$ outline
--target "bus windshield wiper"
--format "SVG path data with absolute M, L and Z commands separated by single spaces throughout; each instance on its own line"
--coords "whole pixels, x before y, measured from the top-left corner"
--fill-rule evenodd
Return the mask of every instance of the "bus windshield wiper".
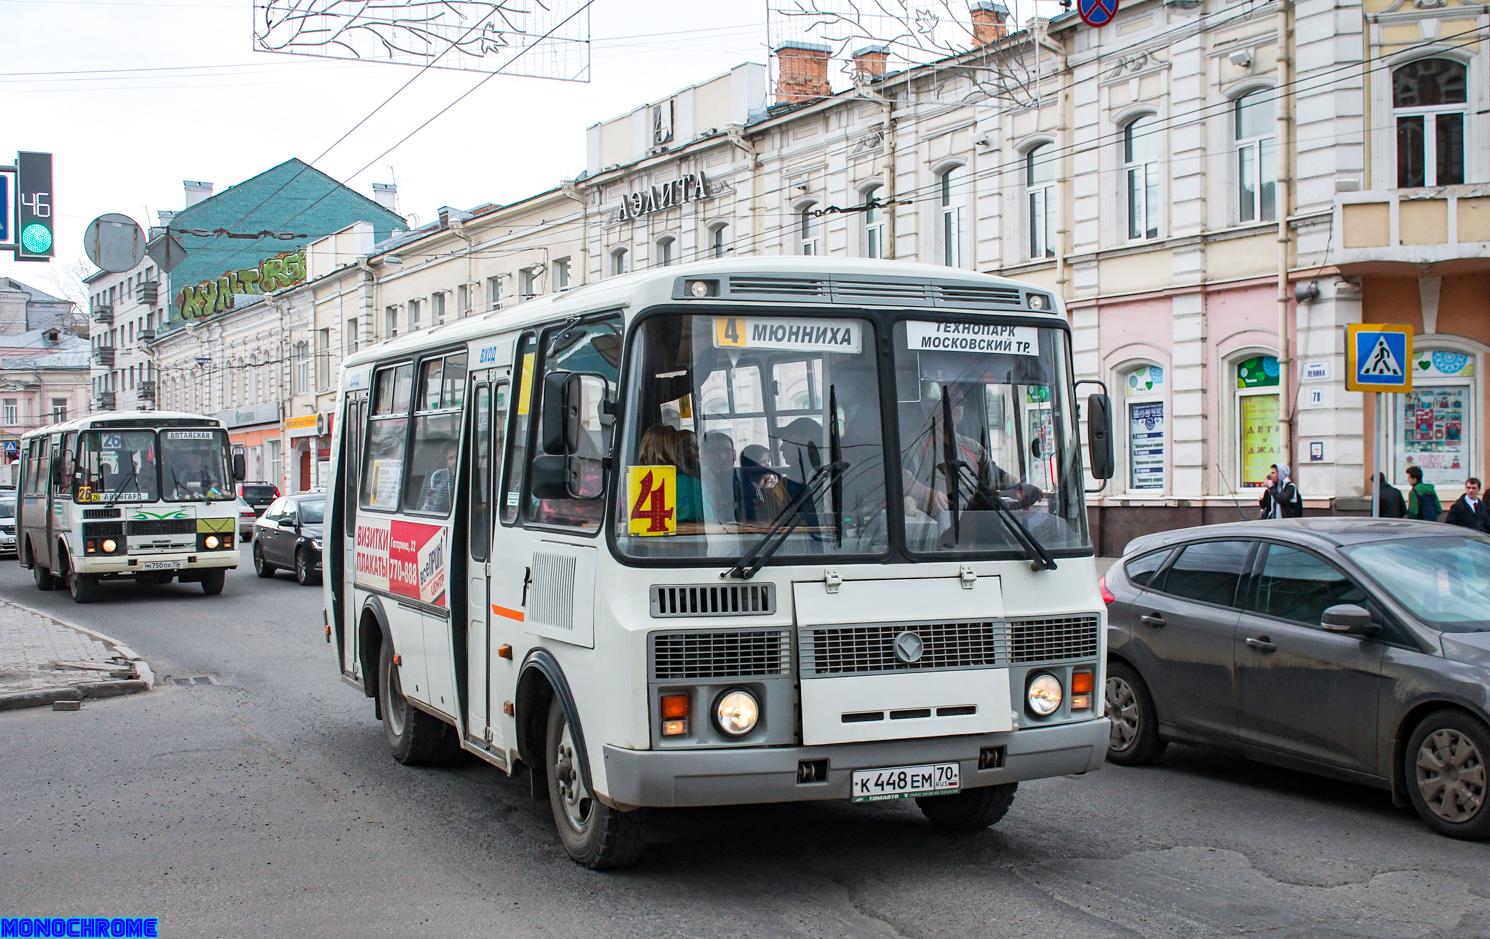
M 749 580 L 781 546 L 789 535 L 804 520 L 801 509 L 805 503 L 814 502 L 822 487 L 824 480 L 834 481 L 848 467 L 848 463 L 840 460 L 823 465 L 812 476 L 793 499 L 779 511 L 766 532 L 722 577 L 737 577 Z
M 1033 570 L 1056 570 L 1056 562 L 1043 545 L 1005 504 L 999 493 L 986 484 L 965 461 L 957 460 L 955 464 L 961 481 L 967 481 L 982 498 L 993 506 L 995 512 L 1012 534 L 1030 561 Z
M 111 494 L 112 497 L 108 503 L 110 507 L 114 506 L 122 495 L 124 488 L 127 484 L 135 479 L 139 468 L 132 466 L 131 470 L 119 483 Z
M 835 547 L 841 548 L 843 543 L 843 489 L 841 472 L 836 472 L 831 475 L 830 490 L 831 509 L 835 528 Z M 829 391 L 829 465 L 842 463 L 842 449 L 838 424 L 836 400 L 836 385 L 830 384 Z

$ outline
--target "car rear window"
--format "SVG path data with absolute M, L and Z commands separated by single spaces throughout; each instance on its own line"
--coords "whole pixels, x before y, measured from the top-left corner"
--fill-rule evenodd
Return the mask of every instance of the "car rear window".
M 1146 587 L 1150 585 L 1155 575 L 1172 552 L 1173 548 L 1167 547 L 1137 557 L 1130 560 L 1124 565 L 1124 572 L 1129 582 L 1138 587 Z
M 1162 588 L 1165 593 L 1188 599 L 1234 607 L 1237 589 L 1251 546 L 1248 541 L 1211 541 L 1191 544 L 1184 547 L 1179 557 L 1169 568 Z
M 275 496 L 274 487 L 266 484 L 260 485 L 245 484 L 242 488 L 243 498 L 253 500 L 263 500 L 267 499 L 272 500 Z

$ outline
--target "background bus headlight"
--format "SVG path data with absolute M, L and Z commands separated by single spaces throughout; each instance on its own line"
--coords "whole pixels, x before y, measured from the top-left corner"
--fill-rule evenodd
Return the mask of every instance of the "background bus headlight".
M 104 553 L 111 554 L 115 552 L 117 548 L 117 542 L 113 539 L 104 539 L 101 546 Z
M 756 698 L 749 692 L 737 689 L 728 692 L 720 697 L 716 705 L 716 720 L 721 730 L 732 736 L 744 736 L 756 727 L 759 717 L 759 707 Z
M 1027 704 L 1032 713 L 1042 717 L 1051 715 L 1060 707 L 1063 697 L 1063 689 L 1059 680 L 1051 673 L 1040 673 L 1032 678 L 1027 687 Z

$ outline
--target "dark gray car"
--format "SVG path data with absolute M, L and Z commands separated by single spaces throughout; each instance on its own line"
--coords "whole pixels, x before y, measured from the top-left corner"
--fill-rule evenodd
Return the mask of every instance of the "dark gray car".
M 1486 761 L 1490 748 L 1490 538 L 1463 529 L 1428 522 L 1333 518 L 1312 518 L 1226 524 L 1180 530 L 1136 539 L 1103 579 L 1109 607 L 1107 709 L 1113 724 L 1108 760 L 1130 766 L 1154 761 L 1171 741 L 1227 748 L 1259 760 L 1391 790 L 1398 805 L 1412 804 L 1431 828 L 1450 837 L 1476 839 L 1490 835 Z

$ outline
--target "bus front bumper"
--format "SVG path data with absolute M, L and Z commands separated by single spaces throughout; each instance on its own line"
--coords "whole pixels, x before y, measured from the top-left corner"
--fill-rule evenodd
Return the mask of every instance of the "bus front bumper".
M 239 555 L 235 545 L 233 550 L 211 552 L 201 551 L 139 555 L 87 556 L 71 560 L 78 572 L 88 574 L 125 574 L 177 572 L 221 568 L 237 568 Z
M 800 747 L 657 751 L 631 750 L 608 745 L 604 749 L 607 802 L 621 808 L 703 806 L 843 799 L 850 798 L 851 775 L 856 770 L 958 761 L 963 789 L 1086 772 L 1097 769 L 1104 761 L 1110 737 L 1110 722 L 1105 718 L 993 734 Z M 800 761 L 828 760 L 828 777 L 824 782 L 798 783 Z M 1004 747 L 1002 767 L 978 769 L 980 749 Z

